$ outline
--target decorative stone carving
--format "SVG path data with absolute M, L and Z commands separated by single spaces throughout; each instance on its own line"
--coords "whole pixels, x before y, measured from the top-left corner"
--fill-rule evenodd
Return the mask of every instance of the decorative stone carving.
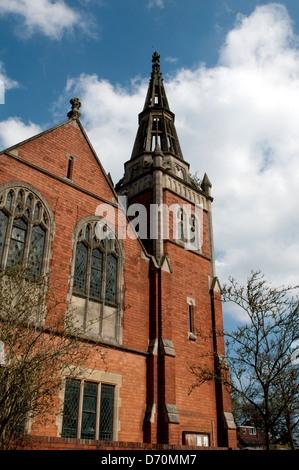
M 70 100 L 70 104 L 72 105 L 72 109 L 71 110 L 67 115 L 69 119 L 76 119 L 80 117 L 81 115 L 81 113 L 79 111 L 81 104 L 80 100 L 76 97 Z

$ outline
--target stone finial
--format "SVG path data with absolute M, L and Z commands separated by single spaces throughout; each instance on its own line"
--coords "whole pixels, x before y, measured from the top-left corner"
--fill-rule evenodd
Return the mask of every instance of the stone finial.
M 152 56 L 152 61 L 154 65 L 159 65 L 160 57 L 160 55 L 156 52 L 154 52 Z
M 75 119 L 80 117 L 81 115 L 80 111 L 79 113 L 80 106 L 81 108 L 81 103 L 78 98 L 75 97 L 70 100 L 71 106 L 72 104 L 72 108 L 71 110 L 67 115 L 69 119 Z

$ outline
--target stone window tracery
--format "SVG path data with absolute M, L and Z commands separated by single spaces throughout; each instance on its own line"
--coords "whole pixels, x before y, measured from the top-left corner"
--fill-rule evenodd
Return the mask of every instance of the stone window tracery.
M 98 238 L 96 232 L 98 220 L 87 222 L 79 232 L 77 237 L 73 289 L 73 293 L 75 293 L 114 304 L 116 303 L 117 285 L 117 270 L 119 254 L 118 245 L 115 240 L 108 236 L 103 239 Z
M 77 225 L 74 232 L 74 240 L 71 300 L 77 319 L 82 325 L 86 335 L 120 344 L 121 340 L 122 291 L 123 249 L 120 241 L 117 237 L 113 228 L 106 220 L 95 216 L 83 218 Z
M 0 263 L 2 268 L 25 267 L 26 271 L 29 276 L 36 277 L 46 273 L 48 266 L 51 237 L 53 231 L 54 220 L 49 207 L 45 201 L 37 191 L 29 185 L 25 183 L 16 182 L 16 183 L 5 184 L 0 187 Z

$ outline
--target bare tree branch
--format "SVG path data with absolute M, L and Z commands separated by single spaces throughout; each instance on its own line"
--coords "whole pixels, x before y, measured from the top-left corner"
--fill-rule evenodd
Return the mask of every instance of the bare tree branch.
M 277 422 L 287 415 L 290 422 L 294 420 L 290 413 L 294 414 L 299 405 L 299 378 L 298 369 L 292 364 L 291 357 L 293 344 L 299 339 L 299 315 L 298 286 L 273 287 L 267 283 L 260 271 L 252 272 L 245 286 L 240 286 L 235 279 L 231 278 L 229 285 L 225 285 L 222 291 L 223 301 L 235 304 L 246 313 L 247 321 L 232 332 L 226 332 L 226 358 L 229 365 L 229 372 L 219 364 L 213 371 L 208 366 L 190 365 L 189 369 L 196 379 L 193 388 L 200 386 L 203 382 L 216 380 L 220 381 L 237 395 L 240 402 L 251 404 L 259 414 L 263 422 L 267 436 L 274 430 Z M 284 389 L 288 383 L 289 394 Z
M 49 412 L 53 406 L 64 376 L 75 376 L 77 367 L 83 366 L 89 355 L 89 349 L 87 340 L 82 340 L 83 331 L 75 326 L 71 312 L 65 317 L 65 311 L 70 306 L 60 302 L 55 294 L 55 286 L 50 288 L 46 278 L 28 278 L 25 270 L 20 268 L 0 272 L 0 341 L 4 344 L 5 356 L 0 369 L 0 449 L 13 448 L 20 433 L 25 432 L 24 423 L 33 420 L 46 420 Z M 104 358 L 99 348 L 99 354 Z

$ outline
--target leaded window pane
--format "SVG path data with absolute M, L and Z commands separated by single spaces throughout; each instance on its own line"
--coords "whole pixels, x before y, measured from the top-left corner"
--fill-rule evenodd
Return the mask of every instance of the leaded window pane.
M 86 277 L 87 265 L 88 247 L 83 243 L 81 242 L 77 244 L 76 253 L 76 257 L 74 275 L 74 291 L 81 293 L 86 293 Z
M 13 196 L 12 192 L 11 191 L 7 194 L 6 199 L 6 208 L 10 210 L 11 208 Z
M 92 250 L 91 263 L 90 289 L 90 296 L 98 298 L 102 297 L 101 296 L 102 274 L 102 260 L 103 256 L 101 251 L 97 248 Z
M 15 219 L 13 224 L 11 236 L 9 246 L 7 262 L 7 266 L 11 266 L 20 264 L 22 262 L 24 254 L 25 242 L 26 237 L 27 225 L 25 221 L 21 219 Z
M 38 220 L 39 218 L 40 212 L 40 208 L 39 204 L 36 204 L 34 211 L 34 220 Z
M 103 240 L 98 240 L 95 234 L 95 229 L 97 222 L 93 221 L 83 226 L 78 233 L 75 259 L 74 276 L 73 293 L 85 295 L 87 299 L 97 299 L 115 304 L 117 302 L 118 256 L 117 245 L 112 233 L 108 233 L 108 237 Z
M 2 212 L 0 210 L 0 261 L 6 258 L 6 267 L 16 266 L 22 263 L 28 269 L 28 273 L 37 276 L 41 274 L 43 265 L 43 259 L 45 255 L 46 242 L 48 238 L 48 217 L 45 209 L 37 198 L 33 193 L 15 188 L 2 193 L 0 197 L 1 201 L 5 200 L 5 207 Z M 44 213 L 43 225 L 38 225 L 37 217 L 41 217 Z
M 28 272 L 35 276 L 39 276 L 41 272 L 45 240 L 45 232 L 42 227 L 38 225 L 39 226 L 33 226 L 32 230 L 30 246 L 27 265 L 28 269 Z
M 117 260 L 113 254 L 108 254 L 107 257 L 106 283 L 106 293 L 105 297 L 108 302 L 110 302 L 115 303 L 116 299 L 116 293 L 117 271 Z
M 97 400 L 98 387 L 97 384 L 90 382 L 85 382 L 84 385 L 83 403 L 82 410 L 81 439 L 95 439 L 96 422 Z
M 110 385 L 102 384 L 101 389 L 101 393 L 100 416 L 100 421 L 99 440 L 113 440 L 113 421 L 114 399 L 114 386 Z
M 90 228 L 88 224 L 86 227 L 85 233 L 85 237 L 87 241 L 89 241 L 90 233 Z
M 78 380 L 67 379 L 66 384 L 64 403 L 64 408 L 62 430 L 62 437 L 77 438 L 78 418 L 79 407 L 80 389 L 80 381 Z
M 0 264 L 1 264 L 3 249 L 5 241 L 6 234 L 7 228 L 8 218 L 4 212 L 2 211 L 0 211 Z

